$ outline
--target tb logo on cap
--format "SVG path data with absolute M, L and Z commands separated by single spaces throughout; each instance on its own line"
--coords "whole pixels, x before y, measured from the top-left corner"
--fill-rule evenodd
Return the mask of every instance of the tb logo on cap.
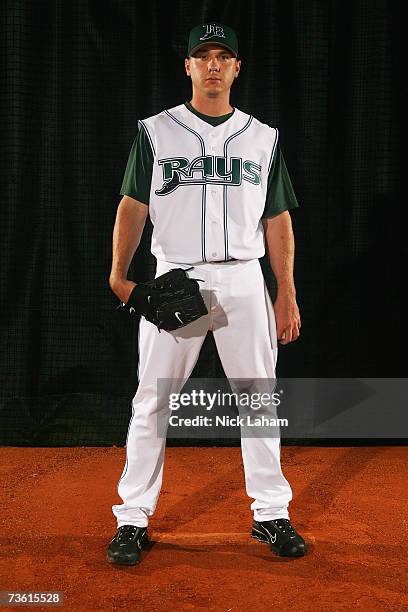
M 212 24 L 208 24 L 205 26 L 206 30 L 205 34 L 201 37 L 200 36 L 200 40 L 206 40 L 212 38 L 212 37 L 225 38 L 223 27 L 218 25 Z

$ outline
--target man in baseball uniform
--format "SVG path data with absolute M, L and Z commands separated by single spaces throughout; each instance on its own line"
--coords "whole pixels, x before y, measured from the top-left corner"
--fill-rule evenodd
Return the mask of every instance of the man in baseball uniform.
M 293 280 L 294 240 L 289 209 L 298 206 L 280 147 L 278 131 L 230 105 L 230 90 L 241 69 L 237 38 L 233 29 L 218 23 L 209 23 L 192 28 L 189 36 L 185 70 L 192 83 L 192 97 L 190 101 L 140 121 L 125 172 L 113 235 L 113 259 L 109 285 L 121 302 L 126 303 L 135 285 L 126 275 L 139 242 L 148 213 L 153 225 L 151 250 L 157 261 L 156 277 L 176 267 L 187 269 L 190 277 L 202 279 L 200 286 L 209 313 L 179 329 L 161 332 L 142 316 L 139 331 L 139 384 L 133 403 L 126 445 L 126 461 L 117 490 L 124 503 L 112 507 L 118 529 L 108 548 L 108 560 L 114 564 L 131 565 L 140 562 L 142 549 L 148 542 L 148 521 L 155 511 L 161 487 L 166 439 L 157 435 L 157 419 L 170 417 L 168 394 L 179 392 L 195 366 L 207 331 L 212 332 L 226 376 L 230 379 L 274 380 L 279 340 L 284 345 L 298 338 L 301 324 Z M 282 556 L 299 557 L 306 553 L 306 543 L 290 523 L 288 509 L 293 494 L 280 466 L 280 437 L 242 437 L 241 444 L 247 494 L 254 500 L 251 506 L 253 517 L 252 536 L 270 545 L 272 551 Z M 277 296 L 273 306 L 267 290 L 258 259 L 265 254 L 265 247 L 277 282 Z M 166 380 L 165 393 L 157 393 L 157 380 Z

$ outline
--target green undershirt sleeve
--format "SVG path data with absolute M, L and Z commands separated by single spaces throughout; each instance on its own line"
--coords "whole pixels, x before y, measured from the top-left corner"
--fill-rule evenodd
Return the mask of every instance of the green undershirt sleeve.
M 126 169 L 124 175 L 120 192 L 121 195 L 127 195 L 147 205 L 149 204 L 153 165 L 153 154 L 149 140 L 144 129 L 139 127 L 138 132 L 134 140 L 128 159 Z
M 279 144 L 278 144 L 268 178 L 268 185 L 265 206 L 262 218 L 272 217 L 285 211 L 299 206 L 294 192 L 289 174 Z

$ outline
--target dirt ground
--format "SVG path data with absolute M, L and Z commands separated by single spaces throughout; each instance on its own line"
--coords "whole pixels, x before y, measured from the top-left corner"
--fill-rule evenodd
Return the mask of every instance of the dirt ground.
M 294 497 L 290 507 L 291 520 L 309 544 L 308 555 L 297 560 L 276 557 L 267 546 L 251 539 L 251 500 L 246 496 L 240 448 L 167 448 L 163 488 L 156 513 L 149 525 L 151 544 L 139 566 L 114 567 L 106 561 L 106 549 L 117 528 L 110 506 L 121 501 L 115 488 L 124 466 L 125 448 L 27 448 L 5 447 L 0 449 L 2 486 L 0 591 L 63 592 L 62 610 L 139 610 L 148 612 L 174 610 L 210 610 L 226 612 L 281 610 L 314 611 L 379 610 L 396 611 L 408 609 L 407 592 L 407 449 L 403 447 L 304 447 L 282 446 L 282 470 L 292 486 Z

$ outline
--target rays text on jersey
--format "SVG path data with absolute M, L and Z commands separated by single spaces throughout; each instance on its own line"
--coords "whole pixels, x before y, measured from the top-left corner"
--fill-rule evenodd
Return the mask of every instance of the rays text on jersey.
M 210 184 L 218 184 L 232 186 L 240 186 L 243 180 L 256 185 L 261 185 L 261 166 L 255 162 L 237 157 L 228 158 L 220 156 L 207 155 L 194 158 L 192 161 L 184 157 L 176 157 L 161 159 L 158 160 L 158 164 L 162 166 L 163 176 L 163 184 L 160 189 L 155 190 L 156 195 L 163 196 L 175 191 L 180 186 L 193 184 L 197 185 Z

